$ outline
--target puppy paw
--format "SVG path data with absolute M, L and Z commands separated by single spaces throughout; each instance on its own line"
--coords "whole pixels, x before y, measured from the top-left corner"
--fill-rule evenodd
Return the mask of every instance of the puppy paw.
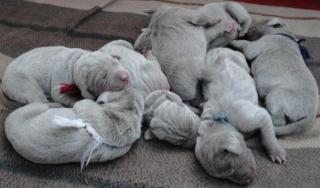
M 54 103 L 56 102 L 52 103 L 47 103 L 50 109 L 51 108 L 61 108 L 64 106 L 62 104 L 58 103 Z
M 287 153 L 286 153 L 285 149 L 280 146 L 279 146 L 273 150 L 270 153 L 269 151 L 269 156 L 272 162 L 278 163 L 281 164 L 285 162 L 287 157 Z
M 243 51 L 244 51 L 244 50 L 247 46 L 249 42 L 244 40 L 233 40 L 235 41 L 231 41 L 229 44 L 230 46 L 238 50 Z
M 241 29 L 240 25 L 236 22 L 231 22 L 226 25 L 227 30 L 225 30 L 229 33 L 232 33 L 240 31 Z

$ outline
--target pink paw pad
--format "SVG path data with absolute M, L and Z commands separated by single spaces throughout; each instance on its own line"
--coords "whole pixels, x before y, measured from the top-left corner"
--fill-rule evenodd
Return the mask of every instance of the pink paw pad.
M 236 32 L 240 30 L 240 25 L 236 22 L 230 22 L 232 23 L 228 23 L 227 28 L 227 32 L 231 32 L 230 33 Z

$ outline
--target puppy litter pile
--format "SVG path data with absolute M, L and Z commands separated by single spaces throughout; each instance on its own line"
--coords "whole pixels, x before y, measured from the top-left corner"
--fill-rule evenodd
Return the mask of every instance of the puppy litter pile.
M 81 162 L 81 169 L 90 162 L 102 162 L 114 159 L 126 154 L 137 139 L 141 137 L 141 125 L 144 121 L 148 128 L 143 135 L 146 140 L 156 138 L 175 145 L 193 149 L 200 165 L 213 177 L 226 179 L 239 184 L 249 184 L 254 181 L 256 174 L 256 164 L 253 154 L 247 146 L 244 138 L 259 132 L 262 144 L 270 160 L 277 163 L 284 163 L 287 159 L 287 153 L 277 141 L 276 136 L 289 136 L 300 132 L 314 123 L 318 108 L 318 89 L 314 78 L 304 63 L 303 48 L 294 35 L 287 30 L 285 23 L 278 19 L 273 19 L 255 23 L 247 12 L 239 3 L 212 3 L 195 10 L 165 6 L 160 7 L 152 13 L 149 25 L 137 39 L 134 46 L 123 40 L 112 41 L 94 52 L 63 47 L 43 47 L 32 50 L 18 57 L 7 68 L 2 81 L 1 94 L 8 108 L 14 110 L 7 118 L 5 124 L 6 136 L 16 151 L 25 158 L 36 163 L 51 164 L 74 162 Z

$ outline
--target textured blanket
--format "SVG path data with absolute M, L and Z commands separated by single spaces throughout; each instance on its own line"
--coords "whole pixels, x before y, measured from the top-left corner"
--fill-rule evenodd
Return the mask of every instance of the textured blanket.
M 0 0 L 0 79 L 6 66 L 11 60 L 24 52 L 39 46 L 62 45 L 69 47 L 75 47 L 93 50 L 114 39 L 123 39 L 133 42 L 140 32 L 140 28 L 147 27 L 149 17 L 143 14 L 143 10 L 153 8 L 165 3 L 193 8 L 200 6 L 209 1 L 201 0 L 170 0 L 154 1 L 134 0 L 130 1 L 120 0 L 82 0 L 76 1 L 54 0 L 32 0 L 28 1 L 10 0 Z M 8 113 L 2 108 L 0 112 L 0 187 L 123 187 L 187 187 L 239 187 L 227 181 L 213 178 L 206 173 L 197 162 L 192 151 L 177 147 L 154 140 L 147 142 L 141 139 L 137 142 L 129 153 L 123 157 L 110 162 L 90 164 L 84 171 L 80 173 L 80 164 L 50 165 L 40 165 L 34 164 L 24 159 L 15 152 L 5 137 L 3 129 L 4 120 Z M 257 161 L 257 177 L 252 187 L 320 187 L 320 130 L 319 119 L 312 128 L 302 134 L 278 139 L 287 150 L 289 159 L 283 166 L 272 163 L 262 151 L 257 137 L 248 141 L 249 145 L 253 150 Z M 260 5 L 244 3 L 245 7 L 258 19 L 270 16 L 278 16 L 284 18 L 295 33 L 308 39 L 305 43 L 314 59 L 308 65 L 320 83 L 320 23 L 320 11 Z

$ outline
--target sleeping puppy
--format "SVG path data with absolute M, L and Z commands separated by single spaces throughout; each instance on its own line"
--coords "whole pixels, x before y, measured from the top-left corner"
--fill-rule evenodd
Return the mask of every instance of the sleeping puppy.
M 25 158 L 35 163 L 48 164 L 55 164 L 81 161 L 82 168 L 91 161 L 96 162 L 108 161 L 119 157 L 128 152 L 134 142 L 140 137 L 141 129 L 142 114 L 144 108 L 142 95 L 131 87 L 118 91 L 106 91 L 99 96 L 96 102 L 90 99 L 84 99 L 75 103 L 74 108 L 50 108 L 48 104 L 40 103 L 33 103 L 20 108 L 12 112 L 5 121 L 5 132 L 8 139 L 16 151 Z
M 249 18 L 246 22 L 251 23 L 251 18 L 243 7 L 236 3 L 214 3 L 205 6 L 197 10 L 191 10 L 179 7 L 162 6 L 156 10 L 153 14 L 149 25 L 139 37 L 135 43 L 135 49 L 142 51 L 152 48 L 152 52 L 159 61 L 162 70 L 167 77 L 170 85 L 173 92 L 179 95 L 183 101 L 190 101 L 195 99 L 197 94 L 197 85 L 199 80 L 206 79 L 202 73 L 208 46 L 222 45 L 226 44 L 237 37 L 239 33 L 245 34 L 247 29 L 247 23 L 242 25 L 246 27 L 241 28 L 235 19 L 230 16 L 230 14 L 242 21 L 241 18 Z M 229 4 L 237 8 L 227 8 Z M 240 12 L 235 10 L 241 9 Z
M 129 73 L 118 63 L 117 59 L 109 55 L 98 51 L 92 52 L 80 49 L 59 46 L 57 47 L 43 47 L 32 50 L 16 58 L 13 62 L 9 64 L 5 72 L 2 82 L 2 91 L 4 96 L 9 100 L 15 101 L 22 104 L 27 104 L 35 102 L 47 103 L 49 98 L 56 102 L 66 106 L 71 106 L 82 97 L 85 98 L 94 99 L 106 90 L 119 90 L 125 87 L 129 81 Z M 67 92 L 63 92 L 73 87 L 77 88 L 81 91 L 80 97 L 76 97 Z
M 202 166 L 208 173 L 214 177 L 227 179 L 239 184 L 246 185 L 251 183 L 254 181 L 256 174 L 256 163 L 251 151 L 246 145 L 242 135 L 238 131 L 234 131 L 231 125 L 227 125 L 222 122 L 214 121 L 212 118 L 207 120 L 202 120 L 199 127 L 197 140 L 196 141 L 195 153 L 196 157 Z
M 133 46 L 129 42 L 122 40 L 118 40 L 111 42 L 99 49 L 101 52 L 110 54 L 119 58 L 119 63 L 129 72 L 130 78 L 130 83 L 142 94 L 144 98 L 150 93 L 156 90 L 162 89 L 169 90 L 170 88 L 168 81 L 166 77 L 161 70 L 160 66 L 156 58 L 152 55 L 151 51 L 146 51 L 144 54 L 145 56 L 142 55 L 133 50 Z
M 233 46 L 243 51 L 247 59 L 251 61 L 251 71 L 255 81 L 259 96 L 264 102 L 267 109 L 271 115 L 273 123 L 276 127 L 276 135 L 287 135 L 299 132 L 312 125 L 315 120 L 317 112 L 319 100 L 318 95 L 318 88 L 315 79 L 305 64 L 296 38 L 293 34 L 289 32 L 285 24 L 280 19 L 276 19 L 266 20 L 253 24 L 247 36 L 251 40 L 257 40 L 252 42 L 241 40 L 232 42 Z
M 195 114 L 184 104 L 179 96 L 169 91 L 157 90 L 148 95 L 145 101 L 144 121 L 149 125 L 148 129 L 146 131 L 144 136 L 147 141 L 155 137 L 160 140 L 163 140 L 174 145 L 181 146 L 188 148 L 193 148 L 195 145 L 200 118 Z
M 217 177 L 229 179 L 237 183 L 244 184 L 250 183 L 254 179 L 255 173 L 255 164 L 252 154 L 246 145 L 243 137 L 239 132 L 245 135 L 249 135 L 257 131 L 260 133 L 263 145 L 270 158 L 273 162 L 282 163 L 286 160 L 286 152 L 279 144 L 276 139 L 271 118 L 267 111 L 258 105 L 258 97 L 254 81 L 249 74 L 250 70 L 244 57 L 241 53 L 225 48 L 216 48 L 208 52 L 207 59 L 207 71 L 206 75 L 212 81 L 204 85 L 203 94 L 206 101 L 201 118 L 202 121 L 199 129 L 195 152 L 198 160 L 210 175 Z
M 204 30 L 207 36 L 212 39 L 210 42 L 208 49 L 227 45 L 231 41 L 246 34 L 252 22 L 252 19 L 245 8 L 241 4 L 234 2 L 223 2 L 221 3 L 210 3 L 203 6 L 196 10 L 200 13 L 206 15 L 210 18 L 214 18 L 220 20 L 222 20 L 212 28 L 208 30 Z M 213 35 L 211 35 L 215 32 L 213 31 L 217 32 Z M 207 27 L 207 25 L 204 26 Z

